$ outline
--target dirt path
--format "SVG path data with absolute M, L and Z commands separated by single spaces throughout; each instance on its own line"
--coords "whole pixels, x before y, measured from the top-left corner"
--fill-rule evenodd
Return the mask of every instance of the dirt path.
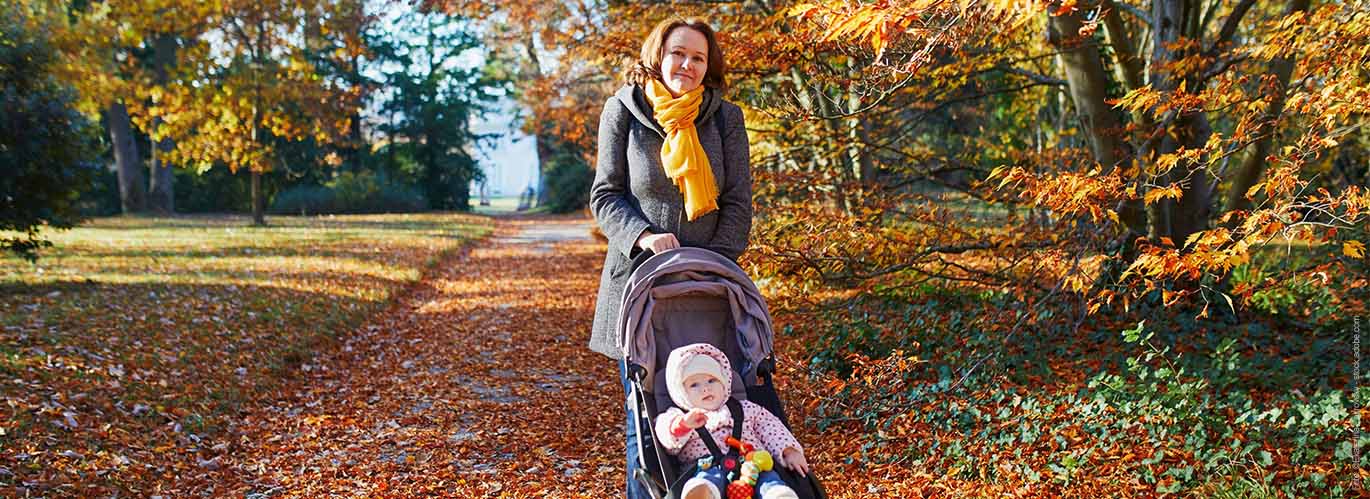
M 387 311 L 357 330 L 343 334 L 339 344 L 300 366 L 301 380 L 291 382 L 276 401 L 262 404 L 244 417 L 231 462 L 204 464 L 232 477 L 229 487 L 239 497 L 612 497 L 622 488 L 621 392 L 613 362 L 586 349 L 604 245 L 589 238 L 590 221 L 580 218 L 502 219 L 494 236 L 443 262 Z

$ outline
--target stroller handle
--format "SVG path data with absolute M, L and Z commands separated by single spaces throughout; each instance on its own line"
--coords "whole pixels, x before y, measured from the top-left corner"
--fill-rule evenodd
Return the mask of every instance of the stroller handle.
M 655 252 L 649 249 L 641 249 L 632 256 L 630 264 L 629 273 L 635 272 L 640 266 L 653 256 L 655 255 Z
M 649 249 L 641 248 L 634 246 L 635 250 L 630 258 L 630 262 L 629 273 L 635 272 L 638 268 L 657 253 Z M 694 248 L 705 249 L 723 256 L 734 263 L 738 263 L 734 258 L 728 257 L 716 249 L 705 246 L 696 246 L 681 244 L 681 248 L 689 247 Z

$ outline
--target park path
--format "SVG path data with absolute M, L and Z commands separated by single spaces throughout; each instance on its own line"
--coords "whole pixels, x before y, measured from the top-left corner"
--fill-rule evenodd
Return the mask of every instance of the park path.
M 610 497 L 622 488 L 622 395 L 613 361 L 586 350 L 604 244 L 590 238 L 590 221 L 583 218 L 499 218 L 493 235 L 439 264 L 389 309 L 300 365 L 298 379 L 288 382 L 273 402 L 257 404 L 242 419 L 231 462 L 216 463 L 238 497 Z

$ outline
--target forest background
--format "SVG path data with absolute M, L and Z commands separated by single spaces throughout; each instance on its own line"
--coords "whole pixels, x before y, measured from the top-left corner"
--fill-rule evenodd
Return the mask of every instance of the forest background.
M 744 265 L 765 290 L 781 327 L 783 361 L 811 381 L 795 388 L 813 426 L 832 435 L 851 463 L 896 476 L 973 480 L 997 491 L 1043 485 L 1080 494 L 1165 493 L 1237 497 L 1339 497 L 1361 492 L 1367 466 L 1360 329 L 1367 319 L 1365 242 L 1370 172 L 1370 12 L 1356 1 L 915 1 L 471 2 L 453 0 L 372 5 L 353 1 L 239 2 L 25 0 L 6 6 L 1 63 L 7 108 L 27 110 L 5 124 L 6 228 L 21 231 L 8 245 L 25 255 L 42 254 L 42 230 L 72 224 L 84 213 L 196 210 L 306 213 L 468 209 L 473 178 L 468 119 L 499 93 L 510 92 L 525 106 L 524 131 L 536 137 L 549 210 L 575 211 L 587 193 L 600 108 L 648 29 L 668 15 L 702 16 L 719 31 L 729 65 L 729 99 L 744 107 L 751 139 L 757 221 Z M 397 32 L 376 29 L 386 5 L 414 8 Z M 450 62 L 478 46 L 488 63 L 472 70 Z M 380 79 L 363 74 L 367 63 L 389 68 Z

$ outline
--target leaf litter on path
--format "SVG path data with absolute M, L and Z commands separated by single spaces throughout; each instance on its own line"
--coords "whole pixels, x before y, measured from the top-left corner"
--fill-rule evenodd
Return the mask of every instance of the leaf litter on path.
M 622 396 L 613 361 L 587 350 L 588 338 L 604 245 L 588 238 L 588 221 L 576 218 L 542 217 L 501 221 L 493 238 L 440 264 L 438 270 L 404 298 L 344 339 L 335 351 L 320 352 L 309 364 L 321 366 L 280 389 L 273 403 L 257 405 L 247 416 L 253 423 L 242 428 L 242 449 L 233 457 L 236 472 L 226 475 L 236 495 L 273 491 L 272 497 L 361 496 L 406 497 L 606 497 L 620 494 L 623 478 Z M 555 234 L 583 234 L 583 238 L 569 239 Z

